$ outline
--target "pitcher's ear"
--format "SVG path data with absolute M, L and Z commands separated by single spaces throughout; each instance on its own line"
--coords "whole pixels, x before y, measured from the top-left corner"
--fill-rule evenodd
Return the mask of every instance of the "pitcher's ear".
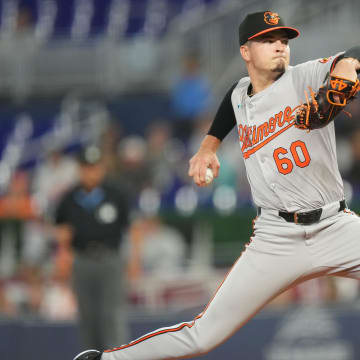
M 250 51 L 248 42 L 246 43 L 245 44 L 240 46 L 240 53 L 242 57 L 245 61 L 249 61 L 250 59 Z

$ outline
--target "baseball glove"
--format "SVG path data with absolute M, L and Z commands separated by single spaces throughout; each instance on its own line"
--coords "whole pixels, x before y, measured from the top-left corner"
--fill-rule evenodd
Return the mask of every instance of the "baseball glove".
M 316 94 L 309 86 L 310 97 L 305 90 L 306 103 L 299 106 L 296 112 L 294 123 L 296 128 L 310 130 L 322 128 L 328 124 L 337 116 L 339 112 L 343 110 L 350 116 L 352 116 L 344 110 L 344 107 L 355 98 L 355 96 L 360 89 L 360 83 L 358 79 L 355 82 L 348 79 L 330 75 L 324 85 L 320 87 L 319 91 Z

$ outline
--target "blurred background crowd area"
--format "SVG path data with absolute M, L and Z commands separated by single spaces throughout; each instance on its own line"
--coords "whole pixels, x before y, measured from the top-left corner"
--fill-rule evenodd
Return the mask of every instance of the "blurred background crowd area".
M 128 302 L 132 309 L 142 308 L 152 312 L 172 308 L 189 308 L 206 303 L 252 234 L 251 221 L 256 212 L 253 205 L 235 130 L 227 137 L 219 153 L 221 168 L 220 176 L 207 188 L 196 188 L 187 174 L 189 160 L 198 147 L 226 90 L 246 72 L 238 54 L 237 26 L 244 13 L 266 9 L 279 10 L 289 24 L 300 28 L 302 36 L 291 43 L 293 64 L 319 57 L 326 57 L 359 44 L 359 1 L 308 1 L 182 0 L 31 0 L 25 1 L 1 0 L 0 5 L 0 310 L 1 317 L 33 316 L 54 320 L 74 320 L 77 308 L 70 284 L 71 253 L 60 248 L 53 222 L 54 210 L 64 193 L 78 181 L 77 151 L 90 143 L 102 148 L 108 178 L 127 191 L 131 206 L 131 222 L 120 250 L 127 265 Z M 336 120 L 338 161 L 344 179 L 348 205 L 354 210 L 360 209 L 360 100 L 355 100 L 347 109 L 353 116 L 340 115 Z M 279 297 L 270 305 L 277 306 L 297 303 L 356 302 L 359 295 L 358 283 L 352 280 L 321 278 L 301 285 Z

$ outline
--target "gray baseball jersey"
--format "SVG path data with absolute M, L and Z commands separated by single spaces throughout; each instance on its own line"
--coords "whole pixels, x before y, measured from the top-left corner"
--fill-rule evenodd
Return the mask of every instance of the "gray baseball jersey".
M 298 105 L 305 101 L 305 91 L 309 85 L 316 93 L 329 72 L 332 63 L 331 59 L 319 59 L 292 67 L 290 66 L 283 76 L 266 89 L 250 98 L 246 93 L 250 83 L 249 77 L 241 79 L 232 94 L 231 98 L 236 118 L 239 136 L 240 145 L 245 162 L 248 179 L 251 186 L 253 198 L 256 205 L 264 208 L 281 209 L 289 211 L 316 209 L 344 197 L 342 180 L 337 165 L 335 140 L 334 123 L 317 131 L 306 132 L 293 127 L 294 113 Z
M 331 68 L 332 60 L 320 59 L 289 68 L 282 76 L 269 87 L 250 98 L 247 93 L 250 82 L 249 78 L 243 78 L 227 93 L 235 114 L 240 144 L 254 200 L 261 210 L 254 222 L 254 232 L 248 245 L 228 274 L 203 312 L 191 321 L 156 330 L 129 343 L 103 353 L 102 360 L 158 360 L 187 358 L 206 353 L 224 341 L 237 331 L 263 307 L 276 296 L 291 287 L 311 278 L 323 275 L 337 275 L 360 278 L 360 243 L 358 237 L 360 230 L 360 218 L 345 208 L 342 180 L 337 165 L 334 128 L 333 123 L 324 128 L 308 132 L 296 129 L 293 125 L 295 108 L 305 100 L 304 91 L 310 85 L 315 91 L 320 87 Z M 306 225 L 298 222 L 299 218 L 312 218 L 319 217 Z

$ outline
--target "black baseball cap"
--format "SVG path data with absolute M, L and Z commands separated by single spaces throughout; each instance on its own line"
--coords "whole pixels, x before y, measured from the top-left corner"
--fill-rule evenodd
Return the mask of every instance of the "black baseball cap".
M 291 27 L 285 26 L 283 21 L 279 14 L 271 11 L 264 11 L 248 14 L 239 26 L 239 40 L 240 46 L 244 44 L 249 40 L 266 33 L 276 30 L 282 29 L 286 31 L 289 39 L 295 38 L 300 35 L 299 30 Z
M 82 165 L 94 165 L 100 162 L 102 158 L 102 154 L 101 150 L 98 146 L 94 145 L 89 145 L 82 149 L 78 154 L 77 161 Z

